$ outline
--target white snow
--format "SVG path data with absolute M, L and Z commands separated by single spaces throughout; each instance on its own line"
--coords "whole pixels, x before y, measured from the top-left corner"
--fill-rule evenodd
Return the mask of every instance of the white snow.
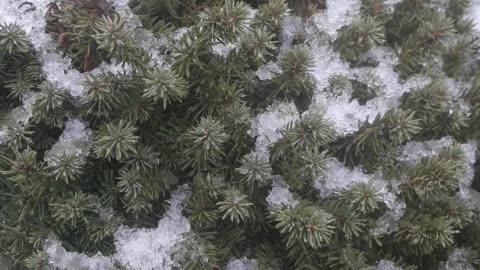
M 271 80 L 277 76 L 278 73 L 279 75 L 282 71 L 279 66 L 275 63 L 271 61 L 269 61 L 269 62 L 259 67 L 256 72 L 257 77 L 262 81 Z
M 400 154 L 396 159 L 407 164 L 413 165 L 419 162 L 423 158 L 435 156 L 441 153 L 444 149 L 453 145 L 455 141 L 450 137 L 445 137 L 439 140 L 433 140 L 422 142 L 410 141 L 400 148 Z M 459 180 L 459 189 L 457 196 L 466 202 L 469 206 L 474 207 L 472 199 L 472 191 L 471 186 L 474 176 L 474 164 L 476 160 L 476 155 L 477 143 L 472 141 L 460 145 L 464 153 L 465 165 L 463 176 Z
M 356 167 L 352 170 L 346 167 L 335 158 L 331 158 L 327 162 L 325 175 L 318 177 L 314 180 L 314 186 L 317 190 L 321 198 L 328 198 L 337 194 L 337 192 L 350 187 L 355 184 L 361 183 L 370 184 L 378 190 L 378 193 L 388 210 L 384 214 L 378 221 L 376 228 L 371 232 L 375 235 L 385 234 L 397 230 L 398 222 L 405 212 L 406 204 L 398 197 L 397 183 L 385 181 L 382 176 L 378 171 L 376 174 L 364 174 L 361 169 Z
M 472 20 L 475 25 L 475 30 L 480 33 L 480 0 L 471 0 L 471 2 L 470 6 L 467 10 L 465 16 L 466 19 L 468 19 Z
M 285 49 L 291 46 L 293 42 L 294 38 L 302 29 L 302 20 L 300 17 L 296 16 L 286 16 L 283 20 L 284 26 L 281 30 L 280 35 L 281 49 Z
M 394 262 L 387 260 L 381 260 L 377 265 L 375 269 L 376 270 L 402 270 L 402 268 L 398 267 L 395 266 Z
M 33 106 L 39 94 L 29 91 L 22 97 L 22 105 L 17 107 L 13 109 L 6 115 L 5 119 L 4 126 L 0 127 L 0 144 L 2 144 L 9 140 L 9 136 L 15 136 L 15 133 L 24 131 L 27 124 L 32 115 Z
M 249 259 L 245 257 L 238 259 L 233 259 L 235 258 L 230 259 L 226 267 L 226 270 L 257 270 L 258 268 L 256 261 L 253 259 Z
M 330 158 L 326 164 L 325 175 L 320 176 L 315 179 L 314 184 L 315 187 L 318 191 L 321 198 L 328 198 L 335 195 L 336 191 L 344 189 L 354 184 L 359 183 L 368 183 L 372 181 L 372 176 L 367 175 L 362 172 L 359 168 L 355 168 L 351 170 L 347 168 L 340 162 L 334 158 Z
M 78 119 L 72 119 L 65 123 L 65 128 L 57 143 L 54 144 L 51 149 L 45 153 L 45 160 L 50 166 L 54 162 L 60 157 L 64 155 L 69 156 L 73 155 L 84 159 L 89 153 L 90 146 L 92 142 L 92 132 L 83 122 Z
M 185 234 L 190 233 L 190 225 L 188 221 L 181 213 L 183 209 L 184 202 L 190 193 L 187 186 L 183 186 L 172 193 L 172 197 L 169 201 L 170 205 L 164 216 L 159 222 L 157 228 L 153 229 L 138 229 L 121 226 L 114 235 L 116 250 L 115 254 L 109 257 L 99 254 L 91 257 L 73 252 L 66 252 L 59 242 L 51 239 L 46 241 L 44 249 L 49 257 L 49 264 L 62 270 L 102 270 L 111 269 L 114 261 L 125 267 L 135 270 L 169 270 L 179 266 L 178 260 L 180 260 L 178 243 L 185 239 Z M 100 207 L 100 211 L 108 211 L 104 214 L 109 215 L 110 210 Z
M 325 108 L 325 116 L 333 122 L 338 135 L 343 136 L 354 132 L 359 129 L 359 122 L 363 122 L 368 118 L 370 124 L 378 114 L 382 115 L 389 109 L 398 107 L 399 103 L 399 98 L 405 93 L 414 88 L 421 88 L 431 82 L 430 78 L 419 76 L 415 76 L 401 83 L 398 74 L 394 71 L 394 67 L 398 60 L 392 49 L 384 47 L 375 48 L 367 52 L 366 56 L 376 59 L 380 64 L 376 67 L 350 68 L 348 63 L 340 59 L 339 53 L 334 52 L 329 46 L 319 45 L 311 50 L 315 53 L 315 65 L 312 71 L 313 76 L 316 80 L 316 89 L 310 108 L 321 107 Z M 328 88 L 330 83 L 328 79 L 339 75 L 344 76 L 348 79 L 357 80 L 360 78 L 365 78 L 367 83 L 379 89 L 376 97 L 369 101 L 364 105 L 360 105 L 357 100 L 352 100 L 349 92 L 337 97 L 331 94 Z
M 468 261 L 469 253 L 471 251 L 465 248 L 455 248 L 450 254 L 448 260 L 445 262 L 440 264 L 438 270 L 475 270 L 476 268 L 471 265 Z
M 418 162 L 423 158 L 439 155 L 446 147 L 452 146 L 454 139 L 450 137 L 445 137 L 439 140 L 432 140 L 423 142 L 411 141 L 400 147 L 400 154 L 397 158 L 397 160 L 412 165 Z
M 187 219 L 182 215 L 182 211 L 184 202 L 189 195 L 186 186 L 174 192 L 170 201 L 170 206 L 165 215 L 159 222 L 158 227 L 154 229 L 140 229 L 121 227 L 114 235 L 115 240 L 116 252 L 113 257 L 124 266 L 137 270 L 150 270 L 157 269 L 168 270 L 179 265 L 172 257 L 176 244 L 180 242 L 184 239 L 184 234 L 190 232 L 190 225 Z
M 62 247 L 61 243 L 57 240 L 49 238 L 46 241 L 44 248 L 44 250 L 48 256 L 50 266 L 52 266 L 60 270 L 104 270 L 113 269 L 113 262 L 111 258 L 103 256 L 100 254 L 95 255 L 90 257 L 86 255 L 75 252 L 68 252 Z
M 474 168 L 474 163 L 476 162 L 476 158 L 477 154 L 476 155 L 477 143 L 475 142 L 468 142 L 470 143 L 460 145 L 464 153 L 465 162 L 466 164 L 464 174 L 459 180 L 459 190 L 457 196 L 462 199 L 471 207 L 480 207 L 480 205 L 476 205 L 473 199 L 474 197 L 473 193 L 477 192 L 471 188 L 475 173 Z
M 284 103 L 276 102 L 268 107 L 266 111 L 258 115 L 253 119 L 249 135 L 255 138 L 256 136 L 256 152 L 268 158 L 269 156 L 268 146 L 273 143 L 282 138 L 280 131 L 284 130 L 289 123 L 293 121 L 293 122 L 299 119 L 299 113 L 294 104 L 292 103 Z
M 139 17 L 135 15 L 128 5 L 129 0 L 114 0 L 110 2 L 114 5 L 116 12 L 118 12 L 121 18 L 125 19 L 125 24 L 128 29 L 133 29 L 134 37 L 137 46 L 142 49 L 149 53 L 150 57 L 150 65 L 155 66 L 163 66 L 165 61 L 160 49 L 160 48 L 166 44 L 167 44 L 167 37 L 163 36 L 158 37 L 153 34 L 150 30 L 144 29 L 141 21 Z
M 295 205 L 299 202 L 293 198 L 293 194 L 288 190 L 288 186 L 280 175 L 274 175 L 273 178 L 272 189 L 269 194 L 266 198 L 266 200 L 270 208 L 280 207 L 283 205 Z
M 328 34 L 331 38 L 331 40 L 335 40 L 337 35 L 337 31 L 344 26 L 349 24 L 359 17 L 360 13 L 361 1 L 357 0 L 327 0 L 327 9 L 321 11 L 313 16 L 314 23 L 318 26 L 318 28 Z

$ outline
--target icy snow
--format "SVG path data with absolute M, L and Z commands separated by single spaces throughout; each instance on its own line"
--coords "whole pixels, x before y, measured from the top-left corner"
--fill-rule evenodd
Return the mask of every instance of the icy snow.
M 285 129 L 288 123 L 299 119 L 299 113 L 294 103 L 283 103 L 275 102 L 266 109 L 266 111 L 258 115 L 253 119 L 249 135 L 253 137 L 257 137 L 255 151 L 268 158 L 269 156 L 268 146 L 273 143 L 282 138 L 281 131 Z
M 448 261 L 441 263 L 438 269 L 439 270 L 472 270 L 477 269 L 471 265 L 468 261 L 469 254 L 469 250 L 465 248 L 455 248 L 451 253 L 449 256 Z
M 150 54 L 150 64 L 153 66 L 157 65 L 161 67 L 164 63 L 163 57 L 160 52 L 160 48 L 167 43 L 167 38 L 163 36 L 161 37 L 157 37 L 149 30 L 143 28 L 140 18 L 136 15 L 133 12 L 128 5 L 129 0 L 114 0 L 110 2 L 114 5 L 116 12 L 118 12 L 121 18 L 125 20 L 126 27 L 130 29 L 134 29 L 134 39 L 137 43 L 136 45 L 144 50 Z
M 400 154 L 396 159 L 407 164 L 413 165 L 419 162 L 423 158 L 435 156 L 441 153 L 446 148 L 453 145 L 454 139 L 450 137 L 445 137 L 438 140 L 433 140 L 422 142 L 411 141 L 406 143 L 404 146 L 400 147 Z M 472 141 L 460 145 L 464 153 L 465 165 L 465 170 L 463 175 L 459 180 L 459 189 L 457 196 L 463 200 L 472 207 L 474 206 L 472 201 L 471 186 L 474 176 L 474 164 L 476 160 L 476 155 L 477 143 Z
M 88 71 L 83 74 L 72 67 L 70 58 L 61 56 L 56 50 L 56 44 L 48 33 L 45 33 L 46 22 L 45 17 L 48 2 L 41 0 L 34 0 L 28 1 L 36 8 L 25 13 L 23 9 L 18 9 L 19 1 L 13 0 L 6 0 L 0 11 L 0 23 L 17 23 L 25 30 L 37 53 L 46 79 L 55 84 L 60 88 L 66 89 L 73 97 L 80 98 L 84 95 L 84 88 L 82 84 Z M 137 45 L 149 52 L 156 63 L 164 63 L 159 53 L 158 47 L 165 43 L 154 37 L 152 33 L 141 28 L 140 21 L 136 15 L 133 15 L 130 9 L 127 5 L 128 1 L 124 0 L 117 0 L 113 2 L 119 11 L 127 21 L 127 27 L 131 24 L 137 27 L 135 32 L 136 36 Z M 116 72 L 131 72 L 131 66 L 127 65 L 108 65 L 104 63 L 100 66 L 100 70 Z M 92 72 L 99 72 L 97 70 Z
M 402 268 L 398 267 L 395 266 L 394 262 L 387 260 L 382 260 L 377 264 L 377 268 L 376 266 L 375 270 L 402 270 Z
M 15 22 L 22 26 L 37 52 L 42 66 L 43 73 L 48 80 L 62 88 L 67 89 L 73 97 L 81 97 L 83 94 L 83 89 L 81 82 L 84 76 L 76 70 L 71 68 L 71 59 L 62 57 L 61 55 L 55 52 L 55 47 L 49 34 L 45 33 L 46 22 L 45 17 L 48 2 L 41 0 L 33 0 L 28 1 L 35 6 L 35 9 L 24 13 L 23 10 L 18 9 L 19 1 L 11 0 L 7 0 L 0 11 L 0 22 L 11 23 Z
M 186 199 L 190 194 L 185 186 L 174 192 L 170 201 L 170 206 L 165 215 L 159 222 L 158 227 L 154 229 L 140 229 L 121 227 L 114 235 L 115 239 L 116 253 L 113 257 L 123 265 L 134 269 L 143 270 L 163 269 L 164 270 L 172 269 L 172 267 L 177 266 L 178 262 L 174 261 L 171 256 L 175 246 L 179 242 L 183 240 L 183 234 L 190 232 L 190 225 L 188 221 L 182 214 L 183 205 Z
M 373 49 L 366 53 L 366 56 L 376 59 L 380 64 L 376 67 L 350 68 L 348 64 L 340 58 L 339 54 L 333 51 L 330 46 L 322 45 L 315 46 L 315 41 L 312 50 L 315 55 L 315 64 L 312 73 L 316 81 L 317 90 L 315 92 L 311 106 L 311 108 L 320 107 L 325 108 L 325 117 L 329 119 L 335 124 L 335 128 L 338 135 L 343 136 L 354 132 L 359 129 L 359 123 L 363 122 L 368 119 L 370 124 L 378 114 L 382 115 L 389 109 L 398 107 L 400 97 L 411 89 L 424 87 L 431 82 L 430 78 L 419 76 L 412 77 L 402 83 L 394 69 L 394 67 L 398 60 L 392 49 L 381 47 Z M 357 80 L 365 76 L 370 82 L 376 83 L 379 89 L 377 97 L 368 101 L 366 105 L 360 105 L 357 100 L 351 100 L 350 92 L 338 97 L 333 95 L 328 91 L 329 83 L 329 79 L 339 75 L 345 76 L 348 79 Z M 369 78 L 372 74 L 374 78 Z
M 227 58 L 231 51 L 235 50 L 239 50 L 238 49 L 241 43 L 240 41 L 236 43 L 229 43 L 225 44 L 221 43 L 214 44 L 212 47 L 212 52 L 216 55 L 220 56 L 224 58 Z
M 62 247 L 61 243 L 57 240 L 51 239 L 47 239 L 45 245 L 44 251 L 45 251 L 49 259 L 49 264 L 54 267 L 58 268 L 60 270 L 107 270 L 113 268 L 113 263 L 111 259 L 100 254 L 95 255 L 90 257 L 86 255 L 75 252 L 68 252 Z
M 284 26 L 281 30 L 280 34 L 281 48 L 285 49 L 291 46 L 293 42 L 294 38 L 302 29 L 302 21 L 300 17 L 296 16 L 287 16 L 283 19 L 284 21 Z
M 337 31 L 344 26 L 349 24 L 359 17 L 360 13 L 361 1 L 357 0 L 327 0 L 327 9 L 320 12 L 313 16 L 314 23 L 322 30 L 328 34 L 333 41 L 337 35 Z
M 230 259 L 226 267 L 226 270 L 257 270 L 258 268 L 256 261 L 252 259 L 252 260 L 249 259 L 245 257 L 238 259 Z
M 32 114 L 33 106 L 38 96 L 38 94 L 34 92 L 28 91 L 22 98 L 22 105 L 13 109 L 6 115 L 5 120 L 5 125 L 0 128 L 0 144 L 4 143 L 8 140 L 9 136 L 14 136 L 14 134 L 11 134 L 11 128 L 20 132 L 24 130 L 29 120 L 33 115 Z
M 332 158 L 327 161 L 325 175 L 318 177 L 314 180 L 314 186 L 317 190 L 320 197 L 323 198 L 328 198 L 334 196 L 338 191 L 343 190 L 355 184 L 362 183 L 369 183 L 379 190 L 379 194 L 388 209 L 385 213 L 379 220 L 376 228 L 371 232 L 375 235 L 379 235 L 391 232 L 396 230 L 398 222 L 405 212 L 406 204 L 398 196 L 397 183 L 384 181 L 381 175 L 378 171 L 376 174 L 364 174 L 361 169 L 357 167 L 352 170 L 346 167 L 335 158 Z
M 418 162 L 423 158 L 439 155 L 446 147 L 452 146 L 454 139 L 450 137 L 445 137 L 439 140 L 432 140 L 423 142 L 413 141 L 408 142 L 404 145 L 400 147 L 400 154 L 397 158 L 398 161 L 404 162 L 412 165 Z
M 47 151 L 45 155 L 45 160 L 50 166 L 55 164 L 50 164 L 58 159 L 52 157 L 71 156 L 75 156 L 79 157 L 83 159 L 88 155 L 90 146 L 92 142 L 92 132 L 83 122 L 78 119 L 71 119 L 66 123 L 65 128 L 62 134 L 57 142 L 52 146 L 51 150 Z
M 370 176 L 363 173 L 359 168 L 355 168 L 351 170 L 347 168 L 340 162 L 336 158 L 332 158 L 327 161 L 326 166 L 325 175 L 320 176 L 315 179 L 314 184 L 315 188 L 319 191 L 320 198 L 327 198 L 335 195 L 335 192 L 339 190 L 344 189 L 354 184 L 361 183 L 368 183 L 372 180 Z
M 114 261 L 125 267 L 136 270 L 168 270 L 178 266 L 178 256 L 173 256 L 173 253 L 178 250 L 178 243 L 185 239 L 185 234 L 190 232 L 190 225 L 188 221 L 182 214 L 183 206 L 186 199 L 190 193 L 187 186 L 183 186 L 172 193 L 172 197 L 169 201 L 170 205 L 164 216 L 159 222 L 157 228 L 153 229 L 142 229 L 130 228 L 123 226 L 118 229 L 114 236 L 115 240 L 116 251 L 114 255 L 107 257 L 100 254 L 91 257 L 73 252 L 66 252 L 59 242 L 51 239 L 47 240 L 45 246 L 45 251 L 48 255 L 50 265 L 57 267 L 62 270 L 101 270 L 110 269 L 113 265 Z
M 282 72 L 279 66 L 275 63 L 271 61 L 269 61 L 269 62 L 259 67 L 256 72 L 257 77 L 262 81 L 271 80 L 276 77 L 276 75 L 281 73 Z
M 466 19 L 471 19 L 475 25 L 475 30 L 480 33 L 480 0 L 471 0 L 471 2 L 470 6 L 467 10 L 465 15 Z
M 288 186 L 280 175 L 274 175 L 273 178 L 272 189 L 269 194 L 266 198 L 266 200 L 270 208 L 280 207 L 283 205 L 295 205 L 299 202 L 293 198 L 293 194 L 288 190 Z

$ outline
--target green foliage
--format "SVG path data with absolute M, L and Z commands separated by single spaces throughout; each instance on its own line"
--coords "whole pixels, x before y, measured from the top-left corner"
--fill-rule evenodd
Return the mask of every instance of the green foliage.
M 191 167 L 199 172 L 207 170 L 212 166 L 216 165 L 225 155 L 223 145 L 228 138 L 228 136 L 224 131 L 224 126 L 217 120 L 208 117 L 200 119 L 198 125 L 188 130 L 181 138 L 184 146 L 184 151 L 186 159 L 185 162 L 185 167 Z
M 85 212 L 90 212 L 94 210 L 94 205 L 92 202 L 91 196 L 80 192 L 75 192 L 75 194 L 69 195 L 68 193 L 67 198 L 60 198 L 49 205 L 53 213 L 52 216 L 53 218 L 62 223 L 69 223 L 72 227 L 76 226 L 77 222 L 85 222 Z
M 388 16 L 386 10 L 387 8 L 384 0 L 362 0 L 362 5 L 361 7 L 362 15 L 366 17 L 373 17 L 378 20 L 384 22 L 387 20 Z
M 110 123 L 105 125 L 100 129 L 95 137 L 93 146 L 94 150 L 98 156 L 103 158 L 120 160 L 128 158 L 131 153 L 135 153 L 136 150 L 135 145 L 139 137 L 135 135 L 136 128 L 129 123 L 122 119 L 116 123 Z
M 446 149 L 439 155 L 434 157 L 424 159 L 423 158 L 419 164 L 407 171 L 407 179 L 402 187 L 402 192 L 408 201 L 413 201 L 417 198 L 433 198 L 442 195 L 448 195 L 455 191 L 457 187 L 459 178 L 460 178 L 464 169 L 462 166 L 463 153 L 458 146 L 454 146 Z
M 217 203 L 220 212 L 223 213 L 222 219 L 227 219 L 235 223 L 245 222 L 251 219 L 251 209 L 254 203 L 249 202 L 246 195 L 242 194 L 236 189 L 232 189 L 225 191 L 225 198 L 221 201 Z
M 423 88 L 412 92 L 405 98 L 403 105 L 403 109 L 414 111 L 416 118 L 421 119 L 421 125 L 424 132 L 439 133 L 435 130 L 441 127 L 439 124 L 441 115 L 446 109 L 451 98 L 448 93 L 447 90 L 442 81 L 436 81 Z
M 418 25 L 418 28 L 415 33 L 408 36 L 400 46 L 401 50 L 399 53 L 399 58 L 400 62 L 396 67 L 403 76 L 408 76 L 420 71 L 423 67 L 423 64 L 431 57 L 441 52 L 444 45 L 447 42 L 452 38 L 454 31 L 454 26 L 453 21 L 451 18 L 436 14 L 433 14 L 430 19 L 425 19 L 422 23 Z
M 462 144 L 480 139 L 480 85 L 477 37 L 470 22 L 462 19 L 470 0 L 445 1 L 445 12 L 440 12 L 437 1 L 402 0 L 393 6 L 382 0 L 360 0 L 360 18 L 338 30 L 335 41 L 324 35 L 313 36 L 313 27 L 329 8 L 325 0 L 224 0 L 131 0 L 128 4 L 147 30 L 161 42 L 153 53 L 139 47 L 134 25 L 107 1 L 69 0 L 49 3 L 45 31 L 51 36 L 57 52 L 72 61 L 72 67 L 83 73 L 84 96 L 78 98 L 43 77 L 39 58 L 24 30 L 18 24 L 0 24 L 0 259 L 7 258 L 13 269 L 43 269 L 52 267 L 44 250 L 45 239 L 58 238 L 66 250 L 90 256 L 99 253 L 108 256 L 115 252 L 115 234 L 120 226 L 154 228 L 165 211 L 165 202 L 180 185 L 190 187 L 182 213 L 189 221 L 191 229 L 173 249 L 172 258 L 179 261 L 178 269 L 224 269 L 228 259 L 245 257 L 256 260 L 259 269 L 271 270 L 330 269 L 375 269 L 380 260 L 389 260 L 406 270 L 436 269 L 454 248 L 465 247 L 469 264 L 479 267 L 480 222 L 478 211 L 457 195 L 475 191 L 465 186 L 471 173 Z M 359 123 L 358 131 L 348 134 L 337 134 L 334 123 L 326 117 L 324 108 L 317 108 L 325 95 L 357 102 L 363 108 L 390 106 L 386 112 Z M 300 114 L 300 118 L 275 131 L 280 135 L 271 145 L 261 145 L 250 130 L 255 117 L 277 102 L 294 103 Z M 48 152 L 61 138 L 65 122 L 78 118 L 94 132 L 93 142 L 84 154 Z M 380 83 L 378 69 L 384 60 L 396 63 L 396 70 L 404 87 L 416 82 L 407 77 L 431 78 L 432 82 L 424 87 L 411 89 L 397 101 L 395 94 L 382 101 L 385 94 L 379 85 L 391 83 L 387 77 Z M 451 136 L 457 142 L 435 155 L 429 155 L 416 162 L 406 162 L 398 157 L 403 145 L 411 141 L 422 142 Z M 317 61 L 322 61 L 316 52 L 317 46 L 330 46 L 352 68 L 353 74 L 316 70 L 330 75 L 326 78 L 312 74 Z M 373 180 L 361 183 L 335 177 L 330 166 L 333 157 Z M 294 38 L 292 46 L 284 46 L 290 34 L 284 31 L 286 19 L 291 15 L 300 17 L 304 31 Z M 325 197 L 318 189 L 318 181 L 338 181 L 351 183 Z M 257 74 L 264 64 L 278 64 L 270 80 L 260 80 Z M 378 59 L 374 49 L 395 53 L 398 59 Z M 109 71 L 98 66 L 112 64 L 127 67 L 124 71 Z M 219 45 L 234 48 L 224 55 L 219 55 L 214 48 Z M 316 89 L 322 80 L 329 80 L 326 89 Z M 31 113 L 23 106 L 32 95 Z M 286 200 L 281 203 L 273 202 L 276 195 Z M 162 62 L 152 59 L 153 55 L 162 55 Z M 387 234 L 377 232 L 388 225 Z M 114 269 L 130 270 L 117 264 Z
M 336 49 L 344 59 L 351 62 L 357 62 L 361 54 L 366 52 L 372 48 L 376 47 L 384 43 L 385 37 L 385 30 L 381 22 L 373 17 L 366 17 L 361 20 L 340 30 L 340 32 L 334 44 L 335 51 Z
M 284 24 L 283 19 L 290 14 L 291 10 L 290 10 L 286 1 L 284 0 L 271 0 L 267 3 L 259 6 L 257 15 L 254 22 L 260 25 L 265 25 L 273 32 L 279 31 Z
M 249 186 L 251 191 L 255 188 L 263 187 L 267 184 L 271 177 L 272 170 L 268 161 L 263 157 L 255 153 L 245 155 L 240 161 L 242 165 L 235 170 L 242 175 L 242 180 Z
M 331 237 L 334 232 L 334 228 L 333 224 L 334 220 L 332 215 L 317 207 L 302 202 L 297 205 L 280 208 L 272 211 L 271 215 L 276 227 L 285 239 L 286 241 L 287 248 L 294 250 L 305 245 L 314 249 L 317 249 L 331 241 Z
M 199 27 L 203 28 L 208 32 L 212 33 L 212 39 L 226 43 L 231 42 L 235 42 L 237 37 L 240 36 L 245 35 L 248 30 L 248 26 L 247 22 L 248 16 L 248 6 L 244 2 L 233 0 L 226 0 L 224 4 L 209 8 L 204 11 L 199 13 Z
M 452 45 L 448 47 L 448 50 L 443 54 L 444 66 L 444 70 L 447 75 L 451 77 L 458 78 L 468 78 L 472 76 L 478 68 L 475 64 L 470 62 L 472 56 L 476 54 L 478 50 L 475 45 L 475 39 L 469 36 L 461 36 L 457 39 L 456 39 Z
M 473 81 L 472 85 L 465 93 L 465 100 L 469 103 L 471 107 L 470 111 L 471 113 L 470 120 L 468 123 L 470 132 L 474 138 L 480 138 L 480 133 L 478 132 L 480 125 L 480 77 L 477 76 Z
M 65 117 L 69 115 L 65 113 L 69 111 L 69 107 L 68 96 L 64 92 L 64 90 L 58 88 L 50 83 L 43 83 L 40 87 L 40 91 L 35 101 L 33 109 L 33 122 L 38 123 L 42 122 L 51 127 L 62 127 L 64 122 Z
M 313 80 L 310 71 L 313 65 L 313 61 L 311 52 L 306 47 L 298 45 L 288 50 L 279 60 L 278 64 L 282 72 L 279 76 L 274 79 L 274 83 L 277 89 L 274 93 L 275 95 L 279 95 L 286 98 L 292 99 L 298 96 L 298 95 L 306 93 L 307 95 L 314 89 Z
M 418 214 L 412 213 L 407 216 L 403 220 L 398 231 L 394 237 L 399 241 L 404 242 L 407 246 L 405 251 L 416 255 L 429 254 L 440 248 L 444 248 L 450 246 L 453 242 L 453 236 L 456 231 L 452 227 L 451 222 L 447 219 L 443 217 L 433 218 L 432 216 L 425 214 Z
M 379 205 L 381 201 L 380 191 L 373 186 L 373 184 L 367 184 L 361 183 L 353 186 L 349 189 L 344 191 L 340 194 L 339 199 L 345 204 L 350 203 L 353 209 L 362 214 L 368 214 L 373 212 L 379 209 Z
M 30 45 L 25 34 L 25 33 L 21 27 L 15 24 L 2 24 L 0 28 L 0 41 L 1 55 L 2 57 L 7 54 L 13 56 L 17 54 L 21 54 L 29 52 L 30 48 Z
M 92 37 L 97 44 L 99 52 L 104 55 L 103 57 L 108 59 L 111 58 L 117 59 L 118 62 L 125 63 L 137 64 L 141 59 L 137 53 L 136 55 L 136 48 L 133 41 L 133 29 L 124 29 L 125 21 L 119 16 L 113 16 L 113 18 L 108 17 L 103 17 L 96 21 L 93 30 L 94 31 Z M 143 64 L 141 61 L 139 64 Z
M 82 170 L 85 164 L 85 161 L 79 157 L 73 155 L 69 155 L 63 154 L 64 155 L 50 157 L 49 164 L 47 168 L 52 176 L 58 181 L 59 180 L 66 182 L 67 184 L 71 181 L 77 181 L 81 175 L 83 171 Z
M 148 74 L 144 80 L 147 87 L 144 91 L 143 96 L 147 98 L 152 98 L 155 102 L 158 100 L 162 100 L 164 110 L 172 101 L 180 101 L 188 94 L 186 84 L 188 83 L 173 72 L 169 70 L 164 69 L 162 70 L 156 70 L 153 72 Z
M 388 153 L 392 147 L 398 146 L 411 139 L 421 130 L 420 121 L 414 117 L 414 112 L 398 110 L 389 110 L 382 116 L 378 115 L 371 123 L 367 120 L 361 126 L 358 132 L 348 138 L 341 148 L 339 152 L 343 157 L 347 164 L 355 164 L 355 161 L 359 161 L 363 164 L 370 166 L 376 163 L 375 159 L 381 157 L 380 153 Z

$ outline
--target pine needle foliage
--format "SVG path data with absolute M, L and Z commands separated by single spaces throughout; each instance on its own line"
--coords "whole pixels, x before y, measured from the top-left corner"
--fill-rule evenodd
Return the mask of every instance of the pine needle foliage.
M 359 0 L 356 18 L 341 26 L 331 39 L 326 32 L 314 37 L 313 24 L 327 17 L 332 0 L 130 0 L 126 8 L 135 14 L 126 18 L 112 0 L 65 0 L 48 2 L 45 30 L 54 46 L 50 52 L 38 52 L 35 41 L 19 23 L 0 23 L 0 269 L 54 269 L 45 247 L 46 240 L 56 238 L 68 252 L 108 256 L 115 254 L 119 227 L 154 228 L 167 210 L 167 202 L 180 186 L 189 188 L 182 212 L 191 228 L 173 248 L 171 259 L 177 262 L 176 269 L 223 270 L 233 257 L 252 259 L 260 270 L 332 269 L 376 269 L 383 259 L 404 270 L 435 269 L 455 250 L 465 249 L 466 265 L 480 267 L 480 218 L 473 201 L 459 198 L 467 193 L 475 197 L 480 165 L 472 164 L 464 144 L 480 140 L 480 89 L 478 33 L 464 16 L 472 4 L 467 0 L 449 0 L 440 7 L 438 1 L 403 0 L 399 1 Z M 395 83 L 403 87 L 427 76 L 430 82 L 388 99 L 389 109 L 359 122 L 354 132 L 338 132 L 328 104 L 320 109 L 321 97 L 344 98 L 362 108 L 381 107 L 382 84 Z M 51 52 L 72 60 L 70 66 L 82 75 L 82 96 L 76 96 L 67 88 L 76 82 L 58 83 L 49 74 L 44 61 Z M 378 69 L 384 59 L 375 59 L 375 51 L 391 52 L 398 81 L 367 83 L 359 75 L 365 70 Z M 408 162 L 400 152 L 406 144 L 447 138 L 454 143 L 431 153 L 419 153 L 418 160 Z M 274 135 L 255 135 L 254 125 L 264 125 L 264 118 L 279 104 L 291 104 L 296 110 L 282 127 L 258 126 Z M 320 57 L 315 45 L 331 47 L 331 53 L 355 75 L 315 69 Z M 70 122 L 77 118 L 93 136 L 85 138 L 80 130 L 67 135 Z M 115 266 L 111 270 L 135 270 L 110 256 Z M 291 20 L 301 22 L 305 29 L 291 33 Z M 329 75 L 326 89 L 317 89 L 324 72 Z M 350 183 L 324 191 L 320 184 Z M 152 46 L 146 46 L 138 32 L 146 31 Z M 366 79 L 390 78 L 370 71 Z M 331 171 L 335 165 L 343 166 L 341 175 Z M 35 11 L 34 3 L 24 2 L 19 8 L 27 6 Z M 465 186 L 470 176 L 475 178 L 473 186 Z M 363 179 L 342 179 L 361 175 Z

